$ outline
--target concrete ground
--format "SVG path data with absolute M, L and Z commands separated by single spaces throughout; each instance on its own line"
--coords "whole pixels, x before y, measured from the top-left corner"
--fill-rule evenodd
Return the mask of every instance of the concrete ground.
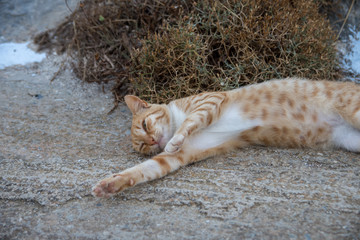
M 96 199 L 90 195 L 91 188 L 98 180 L 111 173 L 118 172 L 143 161 L 144 157 L 132 151 L 130 139 L 131 114 L 123 104 L 113 114 L 106 115 L 113 105 L 113 99 L 108 86 L 104 95 L 101 86 L 81 83 L 67 67 L 53 82 L 49 82 L 62 63 L 64 56 L 53 56 L 40 63 L 11 67 L 0 71 L 0 239 L 307 239 L 360 239 L 360 155 L 343 151 L 326 151 L 253 147 L 206 160 L 183 168 L 161 179 L 128 190 L 111 199 Z M 2 4 L 11 4 L 11 1 L 2 1 Z M 33 1 L 40 6 L 42 1 Z

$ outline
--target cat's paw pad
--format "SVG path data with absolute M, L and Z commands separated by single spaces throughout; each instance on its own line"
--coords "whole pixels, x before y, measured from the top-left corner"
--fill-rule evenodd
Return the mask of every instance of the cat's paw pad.
M 92 190 L 92 195 L 96 197 L 103 197 L 108 198 L 125 189 L 135 184 L 135 181 L 131 178 L 125 175 L 117 174 L 115 174 L 110 177 L 104 179 L 94 186 Z
M 185 137 L 184 136 L 179 134 L 180 135 L 175 135 L 167 144 L 165 148 L 165 151 L 169 153 L 174 153 L 178 151 L 179 151 L 182 146 L 185 139 Z

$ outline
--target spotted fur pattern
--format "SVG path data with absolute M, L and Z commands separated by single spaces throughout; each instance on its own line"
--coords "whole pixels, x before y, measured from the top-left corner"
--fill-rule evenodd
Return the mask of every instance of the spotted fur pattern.
M 360 86 L 354 83 L 344 82 L 314 81 L 295 78 L 279 80 L 274 80 L 241 88 L 233 91 L 213 93 L 205 93 L 173 101 L 166 105 L 149 104 L 134 96 L 126 96 L 125 100 L 133 115 L 133 123 L 131 131 L 133 146 L 137 151 L 147 154 L 161 153 L 138 165 L 100 181 L 93 189 L 93 195 L 99 197 L 108 197 L 129 187 L 148 181 L 159 178 L 190 163 L 237 148 L 252 145 L 259 145 L 280 147 L 341 148 L 355 152 L 360 152 Z

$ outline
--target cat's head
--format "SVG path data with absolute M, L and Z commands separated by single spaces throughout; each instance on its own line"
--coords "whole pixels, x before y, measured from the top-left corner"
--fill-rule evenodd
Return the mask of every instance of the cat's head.
M 154 154 L 159 152 L 163 150 L 166 144 L 171 138 L 173 133 L 171 127 L 171 118 L 169 110 L 165 104 L 149 104 L 136 96 L 128 95 L 124 97 L 127 105 L 131 111 L 133 116 L 132 123 L 131 131 L 132 143 L 135 150 L 140 152 L 144 154 Z

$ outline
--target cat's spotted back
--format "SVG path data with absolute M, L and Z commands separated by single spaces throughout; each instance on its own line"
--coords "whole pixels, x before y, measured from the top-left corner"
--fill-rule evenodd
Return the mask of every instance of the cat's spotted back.
M 133 114 L 132 137 L 133 145 L 136 150 L 146 154 L 153 154 L 157 152 L 163 152 L 139 165 L 104 180 L 94 187 L 93 192 L 95 196 L 109 196 L 135 184 L 161 177 L 183 165 L 234 149 L 254 144 L 259 145 L 283 147 L 342 148 L 351 151 L 360 152 L 360 85 L 346 82 L 312 81 L 294 78 L 275 80 L 226 92 L 210 93 L 205 93 L 173 101 L 167 105 L 149 104 L 134 96 L 128 96 L 124 99 Z

